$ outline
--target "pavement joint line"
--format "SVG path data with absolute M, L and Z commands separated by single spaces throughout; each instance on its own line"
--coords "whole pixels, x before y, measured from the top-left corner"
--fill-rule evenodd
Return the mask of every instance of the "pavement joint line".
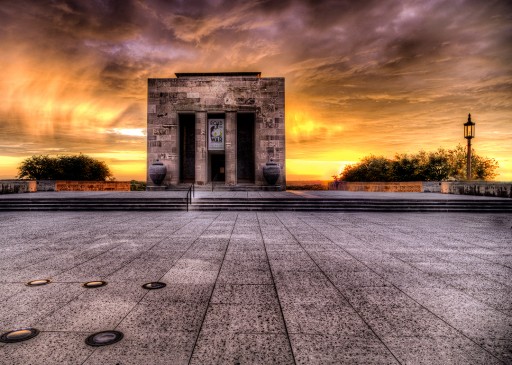
M 122 242 L 98 254 L 71 267 L 61 271 L 57 272 L 54 276 L 63 274 L 76 268 L 101 256 L 102 255 L 107 253 L 123 245 L 125 243 L 123 242 Z M 142 233 L 138 235 L 139 236 L 143 235 L 142 234 Z
M 83 261 L 68 269 L 63 270 L 56 273 L 55 275 L 59 275 L 78 266 L 91 260 L 106 252 L 107 252 L 111 249 L 109 249 L 95 256 L 88 260 Z M 55 257 L 53 256 L 49 254 L 49 255 L 45 260 L 36 262 L 25 267 L 27 269 L 40 263 L 51 259 Z M 101 240 L 103 238 L 97 238 L 86 242 L 93 244 L 97 241 Z M 40 246 L 29 251 L 16 256 L 14 257 L 25 255 L 32 251 L 36 250 L 40 248 Z M 130 218 L 120 222 L 120 224 L 125 223 L 132 220 L 134 220 L 137 218 Z M 80 238 L 80 233 L 79 233 L 75 235 L 78 237 L 76 238 Z M 68 241 L 74 239 L 73 237 L 65 240 Z M 117 247 L 122 244 L 121 242 L 119 245 L 113 248 Z M 145 233 L 141 233 L 140 235 L 141 235 Z M 33 239 L 37 239 L 37 236 L 36 238 Z
M 460 334 L 463 338 L 464 337 L 473 343 L 492 356 L 501 362 L 502 360 L 500 359 L 495 355 L 470 337 L 468 336 L 448 322 L 442 317 L 433 312 L 408 294 L 398 287 L 392 283 L 391 284 L 392 286 L 401 292 L 410 299 L 412 300 L 423 308 L 437 318 Z M 427 273 L 427 274 L 435 277 L 435 275 L 432 275 Z M 469 295 L 463 292 L 462 292 L 463 294 L 467 295 Z M 456 288 L 458 291 L 461 291 Z M 497 309 L 491 308 L 495 310 Z
M 85 291 L 73 297 L 68 301 L 62 304 L 62 305 L 55 309 L 47 313 L 46 316 L 47 317 L 51 316 L 59 310 L 63 308 L 73 301 L 76 300 L 81 297 L 81 296 L 86 294 L 86 291 Z M 120 244 L 110 249 L 103 252 L 102 254 L 107 252 L 123 244 L 124 243 L 120 243 Z M 86 261 L 74 266 L 73 268 L 77 267 L 86 262 L 90 261 L 91 260 L 86 260 Z M 56 274 L 57 275 L 61 274 L 62 273 L 68 271 L 67 269 Z M 40 321 L 36 321 L 35 326 L 37 326 L 40 322 Z M 101 254 L 94 256 L 94 258 L 100 256 Z M 141 234 L 137 236 L 139 236 L 143 234 L 142 232 Z M 45 332 L 47 331 L 43 331 L 41 332 Z
M 471 256 L 488 262 L 492 264 L 501 266 L 507 268 L 512 269 L 512 267 L 507 266 L 499 262 L 492 261 L 474 254 L 467 252 L 461 250 L 445 244 L 445 240 L 437 237 L 433 237 L 434 242 L 448 249 L 454 250 L 465 255 Z M 484 246 L 477 245 L 470 242 L 463 242 L 459 240 L 453 239 L 459 242 L 466 243 L 478 248 L 482 248 L 493 251 L 499 255 L 501 255 L 500 252 L 488 247 Z M 414 233 L 401 232 L 401 234 L 408 234 L 413 236 L 419 238 L 429 233 L 423 229 L 422 234 L 414 232 Z M 413 267 L 418 270 L 430 275 L 436 276 L 435 274 L 431 274 L 425 271 L 420 268 L 415 266 L 400 259 L 400 260 Z M 499 284 L 504 284 L 500 282 L 495 280 L 491 277 L 487 277 L 483 276 L 488 280 L 492 281 Z M 372 222 L 376 225 L 385 227 L 384 223 Z M 482 301 L 478 299 L 469 294 L 467 294 L 476 300 L 480 302 Z M 458 290 L 456 287 L 448 283 L 448 285 Z M 452 264 L 454 264 L 450 261 L 442 260 Z M 393 255 L 397 260 L 399 258 Z M 444 236 L 447 240 L 449 237 Z M 510 287 L 512 290 L 512 286 L 506 285 Z M 498 309 L 494 308 L 496 310 L 503 311 Z M 486 303 L 482 302 L 482 303 L 487 305 Z
M 124 268 L 125 266 L 138 259 L 149 252 L 150 251 L 156 246 L 167 239 L 169 237 L 165 237 L 160 240 L 152 245 L 147 249 L 143 251 L 132 259 L 126 262 L 120 267 L 112 272 L 108 273 L 105 277 L 108 277 L 112 275 L 118 271 Z M 189 224 L 194 220 L 190 219 L 184 223 L 168 234 L 171 235 L 182 228 Z M 166 224 L 165 223 L 165 222 L 162 223 L 154 228 L 158 228 Z M 139 236 L 143 235 L 145 233 L 141 233 Z
M 78 299 L 80 297 L 86 293 L 85 291 L 73 297 L 68 301 L 62 304 L 62 305 L 46 314 L 46 317 L 49 317 L 62 308 L 66 306 L 73 301 Z M 59 275 L 63 273 L 79 266 L 95 258 L 100 256 L 105 253 L 111 251 L 111 250 L 116 248 L 123 244 L 124 243 L 121 243 L 99 254 L 88 260 L 86 260 L 76 265 L 69 269 L 61 271 L 55 274 L 55 275 Z M 67 282 L 59 282 L 53 281 L 50 283 L 69 283 Z M 40 321 L 36 321 L 35 326 L 37 326 L 40 322 Z M 137 236 L 139 236 L 143 235 L 143 233 L 142 233 Z M 124 222 L 131 220 L 133 219 L 129 219 Z M 75 282 L 78 283 L 83 283 L 81 282 Z M 40 331 L 43 332 L 48 332 L 46 331 Z M 69 282 L 72 283 L 76 283 L 74 282 Z M 16 295 L 20 293 L 15 294 Z
M 205 231 L 209 228 L 210 228 L 213 223 L 220 213 L 218 213 L 216 217 L 212 219 L 211 223 L 206 226 L 197 236 L 183 253 L 173 264 L 169 270 L 163 275 L 159 278 L 158 277 L 157 281 L 161 281 L 165 276 L 176 264 L 185 255 L 193 246 Z M 191 221 L 187 223 L 187 225 L 193 222 L 193 218 Z M 183 227 L 186 226 L 185 224 Z M 167 239 L 167 238 L 168 237 L 164 238 Z
M 510 344 L 507 340 L 509 331 L 508 320 L 512 314 L 512 309 L 505 310 L 507 318 L 494 307 L 507 306 L 507 286 L 500 281 L 506 281 L 509 272 L 502 263 L 510 263 L 510 246 L 506 241 L 511 233 L 508 222 L 504 227 L 502 222 L 494 229 L 494 221 L 498 218 L 511 218 L 511 215 L 489 215 L 449 214 L 438 214 L 433 216 L 429 214 L 388 214 L 390 215 L 351 213 L 277 212 L 260 212 L 261 224 L 254 222 L 256 217 L 254 212 L 241 213 L 231 212 L 221 213 L 222 217 L 216 222 L 214 227 L 201 235 L 199 232 L 214 219 L 213 213 L 199 213 L 188 216 L 183 213 L 171 213 L 169 222 L 156 232 L 147 232 L 143 239 L 131 243 L 130 238 L 135 234 L 152 229 L 150 222 L 160 223 L 162 214 L 143 213 L 140 227 L 125 225 L 128 234 L 124 235 L 118 233 L 111 239 L 104 239 L 104 245 L 95 245 L 99 248 L 121 242 L 134 249 L 127 249 L 140 255 L 141 248 L 145 250 L 166 234 L 166 229 L 174 229 L 178 224 L 182 225 L 185 220 L 193 216 L 193 222 L 186 228 L 176 234 L 176 238 L 168 239 L 167 245 L 161 245 L 162 251 L 155 249 L 154 253 L 162 252 L 164 257 L 168 253 L 172 256 L 171 260 L 167 259 L 157 272 L 157 275 L 174 264 L 177 256 L 196 238 L 200 241 L 189 252 L 185 259 L 202 259 L 204 249 L 215 250 L 215 264 L 206 266 L 193 264 L 192 270 L 216 269 L 221 265 L 227 265 L 230 259 L 236 259 L 237 255 L 230 256 L 237 239 L 242 239 L 241 243 L 251 243 L 258 246 L 258 261 L 265 262 L 260 241 L 256 239 L 259 227 L 267 240 L 267 247 L 273 265 L 270 270 L 274 269 L 275 277 L 275 284 L 281 290 L 282 308 L 289 318 L 289 310 L 281 286 L 282 282 L 278 275 L 281 270 L 308 271 L 317 273 L 322 288 L 314 289 L 315 284 L 311 282 L 313 291 L 307 297 L 314 299 L 317 293 L 321 294 L 324 290 L 330 294 L 338 295 L 321 272 L 314 266 L 314 262 L 323 269 L 332 280 L 360 311 L 377 332 L 404 363 L 410 361 L 414 362 L 418 355 L 417 349 L 422 348 L 420 356 L 433 362 L 443 359 L 447 362 L 452 358 L 462 362 L 489 363 L 508 361 L 508 351 Z M 38 214 L 39 222 L 34 217 L 34 213 L 20 214 L 17 222 L 11 220 L 12 229 L 5 224 L 0 224 L 0 231 L 7 233 L 7 253 L 14 253 L 26 247 L 18 243 L 17 236 L 27 237 L 42 236 L 48 230 L 37 227 L 54 227 L 55 215 L 44 216 Z M 307 345 L 308 350 L 298 344 L 292 324 L 298 323 L 300 333 L 302 324 L 309 324 L 308 318 L 301 316 L 297 317 L 293 316 L 288 324 L 296 350 L 297 362 L 305 358 L 301 356 L 313 356 L 317 354 L 332 359 L 336 356 L 331 352 L 334 340 L 312 337 L 310 342 L 306 337 L 300 339 L 300 344 Z M 53 321 L 48 321 L 49 325 L 56 328 L 55 334 L 46 336 L 43 342 L 37 342 L 47 350 L 46 339 L 58 339 L 58 352 L 53 354 L 46 352 L 49 360 L 61 355 L 70 358 L 74 350 L 64 334 L 80 340 L 83 326 L 54 326 Z M 194 310 L 194 326 L 188 330 L 192 333 L 185 346 L 172 341 L 168 345 L 177 346 L 184 355 L 184 360 L 188 359 L 190 352 L 195 351 L 191 348 L 201 317 L 202 311 L 211 290 L 216 290 L 209 305 L 212 306 L 223 281 L 220 275 L 214 284 L 215 277 L 209 275 L 207 291 L 202 290 L 200 310 Z M 356 337 L 361 331 L 369 335 L 367 342 L 362 339 L 355 346 L 363 356 L 378 350 L 378 355 L 385 356 L 391 361 L 391 354 L 380 344 L 363 323 L 359 323 L 357 329 L 361 329 L 355 333 Z M 273 246 L 273 241 L 277 244 L 290 244 L 288 249 L 283 250 L 297 252 L 296 258 L 303 260 L 307 267 L 299 262 L 292 264 L 274 260 L 282 256 L 286 260 L 286 253 L 274 257 L 274 248 L 281 251 L 281 247 Z M 59 263 L 69 255 L 61 253 L 69 253 L 73 255 L 82 251 L 70 251 L 73 246 L 80 247 L 80 239 L 70 243 L 61 240 L 50 247 L 62 258 Z M 116 224 L 115 219 L 122 218 L 120 214 L 110 220 L 108 214 L 104 223 L 91 228 L 89 237 L 99 236 L 106 237 L 111 230 L 108 226 Z M 303 332 L 330 333 L 336 334 L 335 338 L 340 339 L 346 325 L 342 315 L 340 327 L 327 325 L 328 330 L 319 332 L 314 326 L 311 332 L 302 327 Z M 112 255 L 108 253 L 107 258 L 101 259 L 96 263 L 85 265 L 84 269 L 72 272 L 77 274 L 97 271 L 95 267 L 102 268 L 109 264 Z M 474 279 L 477 288 L 490 291 L 486 297 L 476 293 L 483 301 L 490 302 L 485 307 L 480 305 L 478 298 L 470 299 Z M 204 337 L 200 337 L 192 361 L 194 365 L 199 358 L 195 355 L 207 355 L 213 347 L 204 348 Z M 17 318 L 22 319 L 16 309 L 17 299 L 9 301 L 3 313 L 12 314 L 13 319 Z M 62 231 L 74 231 L 77 221 L 63 216 Z M 453 329 L 423 308 L 422 303 L 452 323 L 459 331 Z M 42 249 L 33 253 L 30 260 L 21 257 L 13 262 L 13 267 L 19 262 L 32 260 L 44 255 L 48 250 Z M 34 272 L 31 276 L 52 269 L 53 260 L 45 265 L 38 266 L 28 272 Z M 338 275 L 337 271 L 344 272 L 348 270 L 361 271 L 354 279 L 344 280 L 346 275 Z M 4 346 L 12 356 L 34 356 L 34 354 L 25 354 L 14 347 Z M 221 231 L 221 226 L 225 223 L 232 225 L 235 217 L 239 218 L 230 237 L 228 234 L 230 227 Z M 215 239 L 215 247 L 203 246 L 202 237 Z M 283 229 L 275 218 L 276 214 L 281 218 L 281 222 L 290 231 L 295 233 L 295 238 Z M 481 347 L 461 336 L 460 332 L 466 333 L 480 343 Z M 459 309 L 454 309 L 460 305 L 464 306 L 465 297 L 468 302 L 469 312 L 464 308 L 460 309 L 462 317 L 458 318 Z M 322 323 L 322 308 L 316 307 L 314 316 L 321 315 L 315 321 Z M 221 261 L 223 247 L 226 243 L 226 239 L 230 239 L 225 259 Z M 139 280 L 142 276 L 131 270 L 136 266 L 132 263 L 126 269 Z M 286 346 L 283 331 L 283 324 L 279 323 L 282 345 Z M 38 315 L 26 317 L 36 319 L 46 315 L 46 310 L 38 311 Z M 121 311 L 116 311 L 116 323 L 124 313 L 129 307 Z M 450 238 L 446 241 L 440 240 L 433 236 L 444 234 Z M 186 265 L 175 263 L 193 275 L 189 268 L 188 260 Z M 119 281 L 131 285 L 118 273 L 114 275 Z M 435 299 L 436 293 L 443 293 L 443 289 L 449 295 L 445 298 L 441 294 L 439 300 Z M 115 252 L 116 256 L 127 257 L 119 247 Z M 485 246 L 485 251 L 469 244 L 474 242 Z M 29 296 L 41 301 L 42 296 L 38 292 Z M 496 282 L 484 275 L 486 271 L 490 277 L 496 272 Z M 42 247 L 48 242 L 42 237 L 38 244 Z M 88 350 L 80 356 L 79 363 L 89 354 Z M 86 361 L 98 360 L 97 355 L 104 355 L 97 353 Z M 209 316 L 202 328 L 210 328 Z M 78 230 L 88 236 L 85 228 L 81 225 Z M 484 261 L 479 255 L 491 259 L 495 257 L 495 261 Z M 125 345 L 121 344 L 122 349 L 130 350 L 128 341 Z M 59 284 L 56 290 L 66 290 L 66 286 Z M 482 350 L 483 345 L 488 347 L 492 354 Z M 8 254 L 1 262 L 10 263 Z M 274 316 L 277 315 L 277 306 L 274 299 Z M 29 310 L 36 309 L 38 304 L 26 307 Z M 245 237 L 253 237 L 250 242 L 243 242 Z M 354 311 L 350 318 L 359 321 Z M 286 354 L 291 364 L 291 355 L 287 349 Z M 392 302 L 382 307 L 381 303 L 387 303 L 386 297 Z M 158 325 L 158 318 L 154 318 L 151 323 Z M 34 227 L 26 227 L 27 221 L 35 225 Z M 445 260 L 449 260 L 453 264 L 444 266 Z M 217 232 L 222 233 L 222 238 L 215 238 Z M 487 234 L 492 239 L 488 242 L 484 241 Z M 172 355 L 161 354 L 165 360 Z M 20 270 L 15 268 L 14 275 L 16 277 Z M 393 310 L 395 304 L 403 309 Z M 90 221 L 86 218 L 93 215 L 84 215 L 84 221 Z M 321 348 L 311 347 L 318 342 Z M 371 349 L 367 348 L 367 345 L 378 345 Z M 77 276 L 65 275 L 64 278 L 73 278 Z M 365 301 L 369 301 L 370 306 L 362 305 Z M 152 326 L 143 331 L 150 333 Z M 275 349 L 277 344 L 273 342 L 270 346 Z M 136 299 L 144 293 L 138 291 Z M 213 326 L 218 333 L 221 327 Z M 509 256 L 498 257 L 497 253 Z M 336 318 L 335 311 L 332 311 L 332 317 Z M 12 293 L 10 288 L 4 295 Z M 469 282 L 465 275 L 471 275 Z M 418 299 L 409 298 L 406 293 Z M 303 250 L 311 254 L 309 258 Z M 303 245 L 302 250 L 296 241 Z M 69 319 L 74 322 L 72 313 Z M 405 344 L 410 344 L 405 347 L 397 347 Z M 12 363 L 18 361 L 13 357 Z M 130 217 L 136 213 L 128 213 Z M 205 240 L 205 245 L 211 241 Z M 470 252 L 475 255 L 470 255 L 465 252 Z M 363 224 L 367 217 L 367 224 Z M 307 263 L 312 257 L 315 259 Z M 75 283 L 82 283 L 81 279 Z M 253 293 L 253 289 L 246 289 Z M 252 330 L 243 332 L 252 333 Z M 251 225 L 245 230 L 247 224 Z M 477 236 L 478 231 L 482 237 Z M 502 284 L 497 286 L 494 282 Z M 152 346 L 148 341 L 146 345 Z M 15 286 L 12 291 L 17 291 Z M 454 308 L 453 313 L 449 308 Z M 96 248 L 92 252 L 97 253 Z M 216 289 L 210 289 L 215 285 Z M 191 256 L 198 251 L 197 255 Z M 444 256 L 445 251 L 449 254 Z M 28 218 L 25 222 L 24 217 Z
M 222 269 L 232 236 L 234 230 L 238 219 L 238 214 L 237 212 L 236 217 L 231 230 L 230 236 L 227 242 L 222 259 L 222 261 L 219 267 L 215 281 L 210 293 L 201 322 L 193 345 L 192 350 L 190 353 L 189 359 L 187 363 L 190 365 L 202 330 L 210 305 L 216 287 L 220 273 Z M 212 220 L 212 224 L 223 214 L 219 213 L 216 218 Z
M 446 281 L 441 274 L 437 274 L 426 271 L 420 267 L 413 266 L 414 263 L 410 263 L 405 261 L 398 257 L 396 257 L 391 254 L 394 258 L 410 266 L 419 271 L 420 271 L 428 276 L 438 279 L 442 280 L 446 285 L 454 289 L 463 293 L 463 294 L 468 296 L 482 304 L 489 307 L 489 308 L 507 315 L 506 309 L 495 308 L 484 302 L 477 297 L 460 289 Z M 451 264 L 451 262 L 447 261 L 446 262 Z M 391 283 L 393 286 L 395 284 Z M 502 284 L 497 282 L 495 283 Z M 401 290 L 398 287 L 396 288 Z
M 443 318 L 436 314 L 398 287 L 392 282 L 388 280 L 383 277 L 364 262 L 360 260 L 342 247 L 334 242 L 329 238 L 301 219 L 303 223 L 307 225 L 325 237 L 335 245 L 340 248 L 349 255 L 362 264 L 375 274 L 382 278 L 382 280 L 386 281 L 393 287 L 427 311 L 435 317 L 453 329 L 463 337 L 464 337 L 492 356 L 499 361 L 502 362 L 502 360 L 472 339 L 463 333 L 463 332 L 452 325 Z M 309 257 L 328 279 L 332 283 L 336 289 L 347 301 L 352 306 L 349 300 L 343 295 L 339 289 L 331 280 L 320 267 L 317 263 L 309 254 L 310 253 L 305 250 Z M 416 269 L 414 266 L 400 259 L 399 260 Z M 377 336 L 382 343 L 389 349 L 381 339 Z M 327 222 L 325 222 L 331 226 L 333 225 Z M 338 227 L 333 226 L 336 230 Z M 369 326 L 372 331 L 373 333 L 373 329 Z M 359 314 L 360 316 L 359 312 L 355 311 Z M 394 354 L 392 355 L 396 358 Z
M 86 291 L 80 293 L 75 296 L 71 298 L 66 302 L 62 303 L 63 304 L 53 310 L 49 311 L 46 315 L 46 317 L 48 317 L 52 315 L 56 312 L 62 308 L 66 306 L 73 301 L 78 299 L 80 297 L 86 293 Z M 55 275 L 58 275 L 62 273 L 68 271 L 66 270 L 62 271 Z M 40 322 L 41 321 L 37 321 L 35 325 L 37 326 Z M 110 250 L 110 249 L 106 251 L 105 252 L 111 251 Z M 40 331 L 43 332 L 47 332 L 45 331 Z M 89 260 L 85 261 L 88 262 Z M 100 255 L 95 256 L 96 257 Z M 116 246 L 117 247 L 120 245 Z
M 451 237 L 444 236 L 444 238 L 442 233 L 436 233 L 443 237 L 439 238 L 433 237 L 436 243 L 445 247 L 452 250 L 455 250 L 469 256 L 475 257 L 479 259 L 487 261 L 493 264 L 503 266 L 508 268 L 512 268 L 503 264 L 499 262 L 492 261 L 481 257 L 476 254 L 471 254 L 473 253 L 463 251 L 455 247 L 450 246 L 445 244 L 446 239 L 454 240 L 462 243 L 466 243 L 478 248 L 481 248 L 492 251 L 500 255 L 501 252 L 489 247 L 485 246 L 478 245 L 474 243 L 461 241 L 462 240 Z M 413 231 L 415 232 L 400 231 L 400 234 L 405 235 L 411 235 L 415 237 L 420 238 L 424 235 L 430 233 L 424 229 L 420 228 L 418 229 L 422 229 L 422 232 L 418 232 L 418 230 Z M 379 226 L 386 227 L 383 223 L 375 222 L 371 222 L 374 224 Z
M 438 243 L 446 247 L 452 248 L 452 247 L 442 243 L 444 242 L 443 238 L 448 240 L 448 237 L 444 236 L 444 238 L 442 233 L 441 232 L 441 237 L 435 239 L 438 240 Z M 489 249 L 488 247 L 469 242 L 465 242 L 463 243 L 468 243 L 473 246 L 478 248 L 482 248 Z M 465 252 L 458 249 L 456 250 L 465 254 L 480 258 L 480 257 L 477 256 L 470 253 Z M 464 242 L 460 240 L 459 239 L 450 237 L 451 241 L 452 240 L 460 242 Z M 418 234 L 413 233 L 414 236 L 419 237 Z M 499 253 L 499 252 L 494 250 L 491 248 L 492 251 Z M 501 264 L 497 263 L 495 264 L 499 264 L 500 265 Z
M 305 249 L 299 239 L 290 231 L 288 227 L 284 224 L 279 216 L 277 217 L 282 225 L 292 236 L 297 243 L 315 265 L 329 282 L 341 296 L 350 306 L 365 324 L 371 331 L 374 335 L 382 344 L 399 364 L 402 364 L 396 356 L 387 345 L 369 324 L 357 309 L 353 305 L 350 301 L 332 281 L 331 279 L 325 272 L 311 256 L 309 252 Z M 322 234 L 322 235 L 328 239 L 333 243 L 329 238 Z M 299 218 L 304 224 L 304 222 L 299 216 Z
M 460 289 L 453 285 L 448 282 L 446 282 L 442 275 L 433 273 L 429 273 L 428 271 L 424 271 L 421 267 L 417 267 L 412 264 L 414 263 L 409 263 L 405 261 L 398 257 L 392 256 L 396 259 L 410 266 L 411 266 L 417 270 L 420 271 L 428 276 L 438 279 L 442 280 L 446 285 L 470 297 L 493 310 L 498 311 L 506 315 L 508 315 L 505 309 L 503 309 L 495 308 L 482 301 L 478 298 Z M 392 282 L 391 285 L 395 286 Z M 400 290 L 401 291 L 403 291 L 398 288 L 399 287 L 396 288 Z M 450 263 L 452 262 L 447 262 Z M 495 282 L 498 283 L 500 282 Z
M 14 256 L 13 255 L 13 259 L 18 257 L 21 256 L 27 255 L 36 250 L 40 249 L 40 246 L 38 246 L 28 251 L 20 253 Z M 29 268 L 40 263 L 42 261 L 38 261 L 26 266 L 25 267 L 25 268 Z M 96 239 L 92 239 L 89 243 L 93 243 L 96 241 L 100 240 L 100 238 Z M 53 256 L 50 254 L 48 254 L 48 256 L 45 260 L 45 261 L 52 258 Z M 30 241 L 38 239 L 40 237 L 34 237 L 34 238 L 30 240 Z M 78 233 L 77 236 L 79 236 Z
M 170 269 L 166 273 L 160 277 L 157 281 L 160 281 L 176 264 L 190 249 L 198 240 L 202 233 L 210 227 L 214 220 L 202 230 L 200 234 L 191 242 L 189 246 L 172 265 Z M 119 322 L 119 323 L 112 328 L 116 330 L 119 326 L 127 317 L 140 303 L 150 291 L 146 291 L 142 296 L 126 314 Z M 81 365 L 84 365 L 88 360 L 96 351 L 96 347 L 86 358 Z M 192 223 L 194 219 L 190 219 L 178 229 L 173 232 L 175 232 L 184 227 Z M 151 246 L 153 247 L 169 238 L 166 237 Z M 159 227 L 165 224 L 165 222 L 158 226 Z
M 275 291 L 279 307 L 281 317 L 290 350 L 292 356 L 293 364 L 297 364 L 291 340 L 286 322 L 283 311 L 281 302 L 277 288 L 275 282 L 274 275 L 270 261 L 263 233 L 261 229 L 261 225 L 259 216 L 259 212 L 257 212 L 256 215 L 258 223 L 259 232 L 261 236 L 265 252 L 266 258 L 270 273 L 273 287 Z M 272 213 L 277 219 L 278 218 L 276 213 Z

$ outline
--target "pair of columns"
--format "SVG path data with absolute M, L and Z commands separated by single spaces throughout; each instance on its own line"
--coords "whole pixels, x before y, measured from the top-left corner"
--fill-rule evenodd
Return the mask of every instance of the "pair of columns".
M 208 117 L 207 112 L 196 112 L 195 115 L 195 180 L 198 185 L 204 185 L 210 181 L 210 172 L 207 132 L 207 123 Z M 237 161 L 237 117 L 236 112 L 227 111 L 225 113 L 225 144 L 224 148 L 225 160 L 225 185 L 237 185 L 237 175 L 236 171 Z

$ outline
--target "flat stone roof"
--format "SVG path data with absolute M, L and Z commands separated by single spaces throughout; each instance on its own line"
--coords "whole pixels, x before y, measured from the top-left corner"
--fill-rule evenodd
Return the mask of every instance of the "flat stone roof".
M 261 76 L 261 72 L 224 72 L 212 73 L 206 72 L 204 73 L 175 73 L 176 77 L 178 78 L 201 77 L 255 77 L 260 78 Z

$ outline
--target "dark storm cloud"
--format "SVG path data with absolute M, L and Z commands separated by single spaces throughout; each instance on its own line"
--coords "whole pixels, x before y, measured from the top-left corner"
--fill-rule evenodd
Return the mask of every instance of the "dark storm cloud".
M 508 131 L 512 106 L 510 87 L 512 83 L 512 4 L 508 1 L 448 0 L 360 1 L 339 0 L 235 1 L 210 0 L 26 1 L 0 2 L 0 47 L 4 50 L 0 64 L 6 75 L 0 82 L 0 90 L 5 97 L 0 109 L 0 132 L 11 136 L 20 148 L 2 150 L 2 154 L 22 155 L 23 143 L 38 143 L 42 149 L 51 142 L 73 151 L 78 147 L 75 135 L 88 135 L 97 150 L 111 150 L 113 145 L 133 149 L 133 143 L 142 151 L 146 148 L 140 138 L 109 132 L 116 128 L 144 128 L 146 81 L 148 77 L 172 77 L 175 72 L 200 71 L 262 71 L 264 76 L 285 76 L 287 81 L 288 157 L 300 156 L 302 146 L 307 143 L 309 156 L 324 156 L 341 150 L 339 140 L 347 150 L 364 152 L 374 144 L 384 153 L 405 152 L 427 143 L 438 145 L 459 139 L 460 119 L 471 109 L 480 120 L 489 120 L 489 131 Z M 501 153 L 512 153 L 511 147 L 499 145 Z M 36 129 L 33 123 L 34 118 L 40 121 Z M 421 137 L 413 144 L 415 134 Z

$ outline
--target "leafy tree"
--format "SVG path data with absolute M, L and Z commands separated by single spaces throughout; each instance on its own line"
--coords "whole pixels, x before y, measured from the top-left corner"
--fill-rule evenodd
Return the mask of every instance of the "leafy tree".
M 130 183 L 130 190 L 133 191 L 145 191 L 146 189 L 146 182 L 144 181 L 131 180 Z
M 401 155 L 395 155 L 395 159 L 391 161 L 392 167 L 392 174 L 389 180 L 385 181 L 409 181 L 411 180 L 416 181 L 423 180 L 423 171 L 421 160 L 422 156 L 416 155 L 411 155 L 403 154 Z
M 58 175 L 58 171 L 57 162 L 55 158 L 50 157 L 47 155 L 41 155 L 37 156 L 35 155 L 22 161 L 18 168 L 19 172 L 18 178 L 26 178 L 39 180 L 54 179 L 54 177 Z
M 106 163 L 82 154 L 77 156 L 66 155 L 53 157 L 46 155 L 33 156 L 23 160 L 18 168 L 19 171 L 18 178 L 26 178 L 40 180 L 46 179 L 51 180 L 74 180 L 97 181 L 113 180 L 112 174 Z
M 499 165 L 496 159 L 479 156 L 472 150 L 471 162 L 472 168 L 472 174 L 471 179 L 482 180 L 492 180 L 497 174 L 496 170 L 498 169 Z M 450 169 L 449 177 L 454 179 L 461 180 L 466 179 L 466 169 L 467 157 L 466 148 L 459 144 L 455 149 L 446 151 L 449 159 Z
M 462 180 L 466 178 L 466 163 L 467 161 L 465 148 L 459 144 L 455 149 L 447 151 L 447 155 L 449 160 L 449 166 L 450 168 L 449 177 L 456 180 Z
M 496 177 L 497 173 L 496 172 L 499 166 L 498 162 L 495 159 L 483 157 L 476 155 L 472 155 L 472 178 L 480 180 L 490 180 Z
M 439 181 L 447 179 L 450 175 L 450 168 L 449 159 L 445 150 L 443 149 L 438 149 L 437 151 L 428 154 L 428 159 L 423 167 L 423 177 L 422 181 Z
M 373 155 L 363 158 L 361 162 L 355 165 L 347 165 L 342 173 L 341 179 L 347 181 L 365 181 L 369 182 L 380 181 L 390 181 L 392 166 L 391 161 L 381 156 L 377 157 Z
M 394 159 L 388 159 L 384 157 L 377 157 L 372 155 L 364 158 L 357 164 L 346 166 L 342 173 L 334 180 L 375 182 L 378 181 L 384 182 L 393 181 L 438 181 L 450 179 L 454 179 L 461 180 L 466 178 L 466 152 L 463 146 L 459 145 L 454 149 L 448 150 L 441 148 L 433 152 L 429 152 L 421 151 L 415 154 L 399 154 L 395 155 Z M 495 178 L 498 164 L 495 159 L 479 156 L 473 153 L 472 156 L 472 179 L 478 179 L 485 180 Z

